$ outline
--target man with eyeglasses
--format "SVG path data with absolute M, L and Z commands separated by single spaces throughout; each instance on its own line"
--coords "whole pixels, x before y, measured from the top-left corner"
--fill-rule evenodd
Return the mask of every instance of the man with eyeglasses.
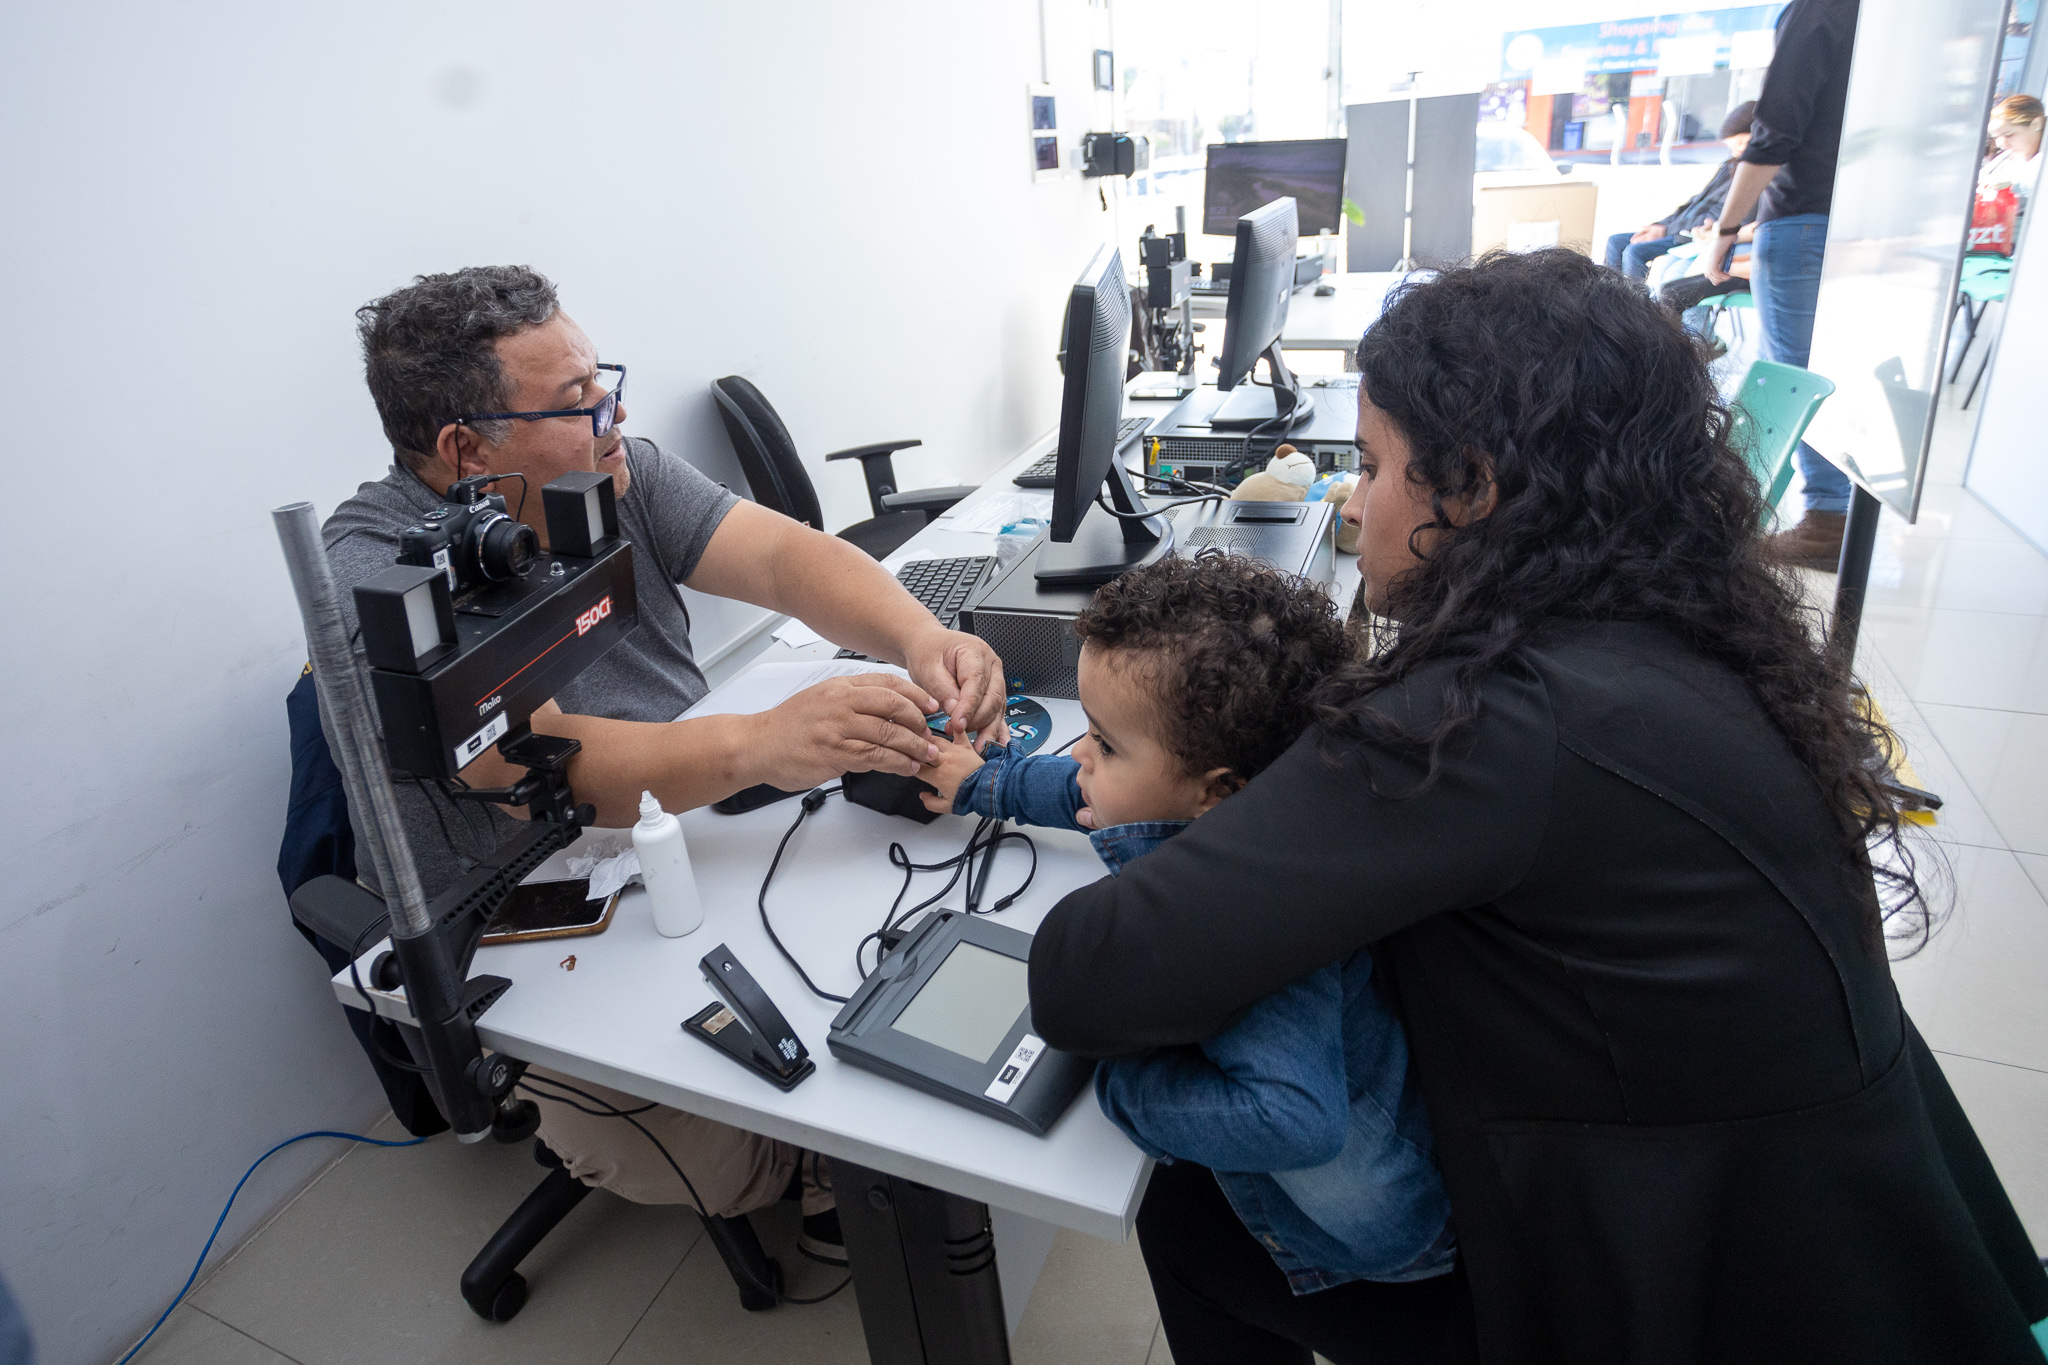
M 644 790 L 673 812 L 704 805 L 759 783 L 803 791 L 851 770 L 911 774 L 935 754 L 924 716 L 943 710 L 965 730 L 994 726 L 1004 710 L 1001 660 L 978 638 L 945 629 L 876 562 L 856 547 L 737 497 L 649 440 L 625 437 L 624 366 L 600 363 L 595 345 L 560 308 L 552 283 L 527 267 L 499 266 L 428 275 L 358 310 L 367 380 L 396 460 L 384 478 L 364 485 L 325 522 L 323 535 L 352 632 L 352 586 L 396 562 L 399 536 L 463 477 L 521 474 L 494 488 L 548 546 L 540 487 L 566 473 L 600 471 L 613 475 L 622 535 L 633 545 L 639 625 L 532 718 L 533 729 L 582 741 L 569 773 L 577 799 L 595 804 L 599 826 L 631 826 Z M 874 673 L 818 683 L 764 714 L 672 721 L 706 693 L 677 585 L 795 615 L 846 646 L 903 664 L 913 681 Z M 844 1263 L 830 1197 L 795 1147 L 594 1086 L 582 1086 L 655 1132 L 685 1170 L 712 1214 L 729 1218 L 777 1201 L 802 1172 L 805 1253 Z M 542 1138 L 577 1177 L 643 1203 L 692 1202 L 660 1153 L 627 1124 L 562 1101 L 542 1100 Z M 423 887 L 431 897 L 492 849 L 506 829 L 473 802 L 457 804 L 424 782 L 398 784 L 399 803 Z M 471 786 L 506 786 L 520 774 L 491 750 L 462 774 Z

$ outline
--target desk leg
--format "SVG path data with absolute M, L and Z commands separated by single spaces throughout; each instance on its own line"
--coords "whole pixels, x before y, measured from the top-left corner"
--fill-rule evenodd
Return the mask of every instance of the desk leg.
M 835 1159 L 833 1185 L 870 1358 L 877 1365 L 1008 1365 L 1010 1352 L 989 1213 L 986 1205 Z

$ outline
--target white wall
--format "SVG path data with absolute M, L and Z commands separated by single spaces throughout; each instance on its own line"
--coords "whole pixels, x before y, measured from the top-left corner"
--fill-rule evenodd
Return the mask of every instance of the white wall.
M 2024 225 L 2009 298 L 1996 308 L 1981 331 L 1976 346 L 1991 345 L 1996 349 L 1979 398 L 1981 409 L 1965 480 L 1966 485 L 2041 550 L 2048 553 L 2048 423 L 2044 423 L 2041 378 L 2048 368 L 2048 236 L 2032 221 Z M 2043 211 L 2038 209 L 2026 215 L 2031 221 Z M 1965 367 L 1974 368 L 1976 356 Z
M 323 512 L 387 463 L 352 336 L 353 308 L 419 272 L 514 260 L 546 271 L 606 357 L 632 366 L 631 427 L 737 482 L 705 385 L 735 370 L 759 381 L 808 453 L 909 435 L 928 444 L 898 460 L 908 485 L 976 479 L 1056 420 L 1055 334 L 1065 286 L 1113 223 L 1091 182 L 1032 183 L 1027 161 L 1023 86 L 1040 75 L 1036 8 L 910 0 L 563 4 L 358 2 L 347 5 L 8 5 L 0 75 L 1 371 L 10 376 L 7 577 L 8 814 L 0 844 L 0 1267 L 24 1301 L 47 1365 L 108 1360 L 150 1322 L 179 1284 L 234 1178 L 267 1145 L 298 1130 L 371 1124 L 383 1103 L 306 946 L 291 929 L 272 869 L 288 776 L 282 704 L 304 651 L 268 510 L 307 497 Z M 1087 0 L 1048 0 L 1063 131 L 1089 127 L 1088 58 L 1108 15 Z M 230 1246 L 333 1153 L 305 1143 L 254 1180 L 221 1245 Z M 814 469 L 830 525 L 866 515 L 858 471 Z M 746 613 L 702 625 L 729 636 Z

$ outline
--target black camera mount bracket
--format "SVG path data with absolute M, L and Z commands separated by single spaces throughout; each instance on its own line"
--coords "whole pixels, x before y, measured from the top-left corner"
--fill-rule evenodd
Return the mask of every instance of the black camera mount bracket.
M 567 761 L 580 750 L 580 740 L 537 733 L 524 724 L 497 744 L 497 750 L 508 762 L 526 769 L 525 775 L 508 788 L 451 788 L 448 793 L 453 798 L 527 808 L 530 819 L 562 825 L 568 832 L 568 843 L 595 820 L 594 806 L 574 804 L 566 773 Z

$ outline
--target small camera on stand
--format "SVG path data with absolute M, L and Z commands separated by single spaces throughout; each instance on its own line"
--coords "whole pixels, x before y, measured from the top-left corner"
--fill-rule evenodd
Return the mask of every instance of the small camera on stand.
M 497 478 L 486 475 L 461 480 L 450 486 L 445 504 L 422 515 L 420 522 L 401 533 L 398 563 L 442 570 L 447 575 L 450 592 L 457 595 L 474 588 L 507 582 L 524 573 L 539 553 L 538 538 L 532 529 L 509 514 L 503 495 L 481 491 Z

